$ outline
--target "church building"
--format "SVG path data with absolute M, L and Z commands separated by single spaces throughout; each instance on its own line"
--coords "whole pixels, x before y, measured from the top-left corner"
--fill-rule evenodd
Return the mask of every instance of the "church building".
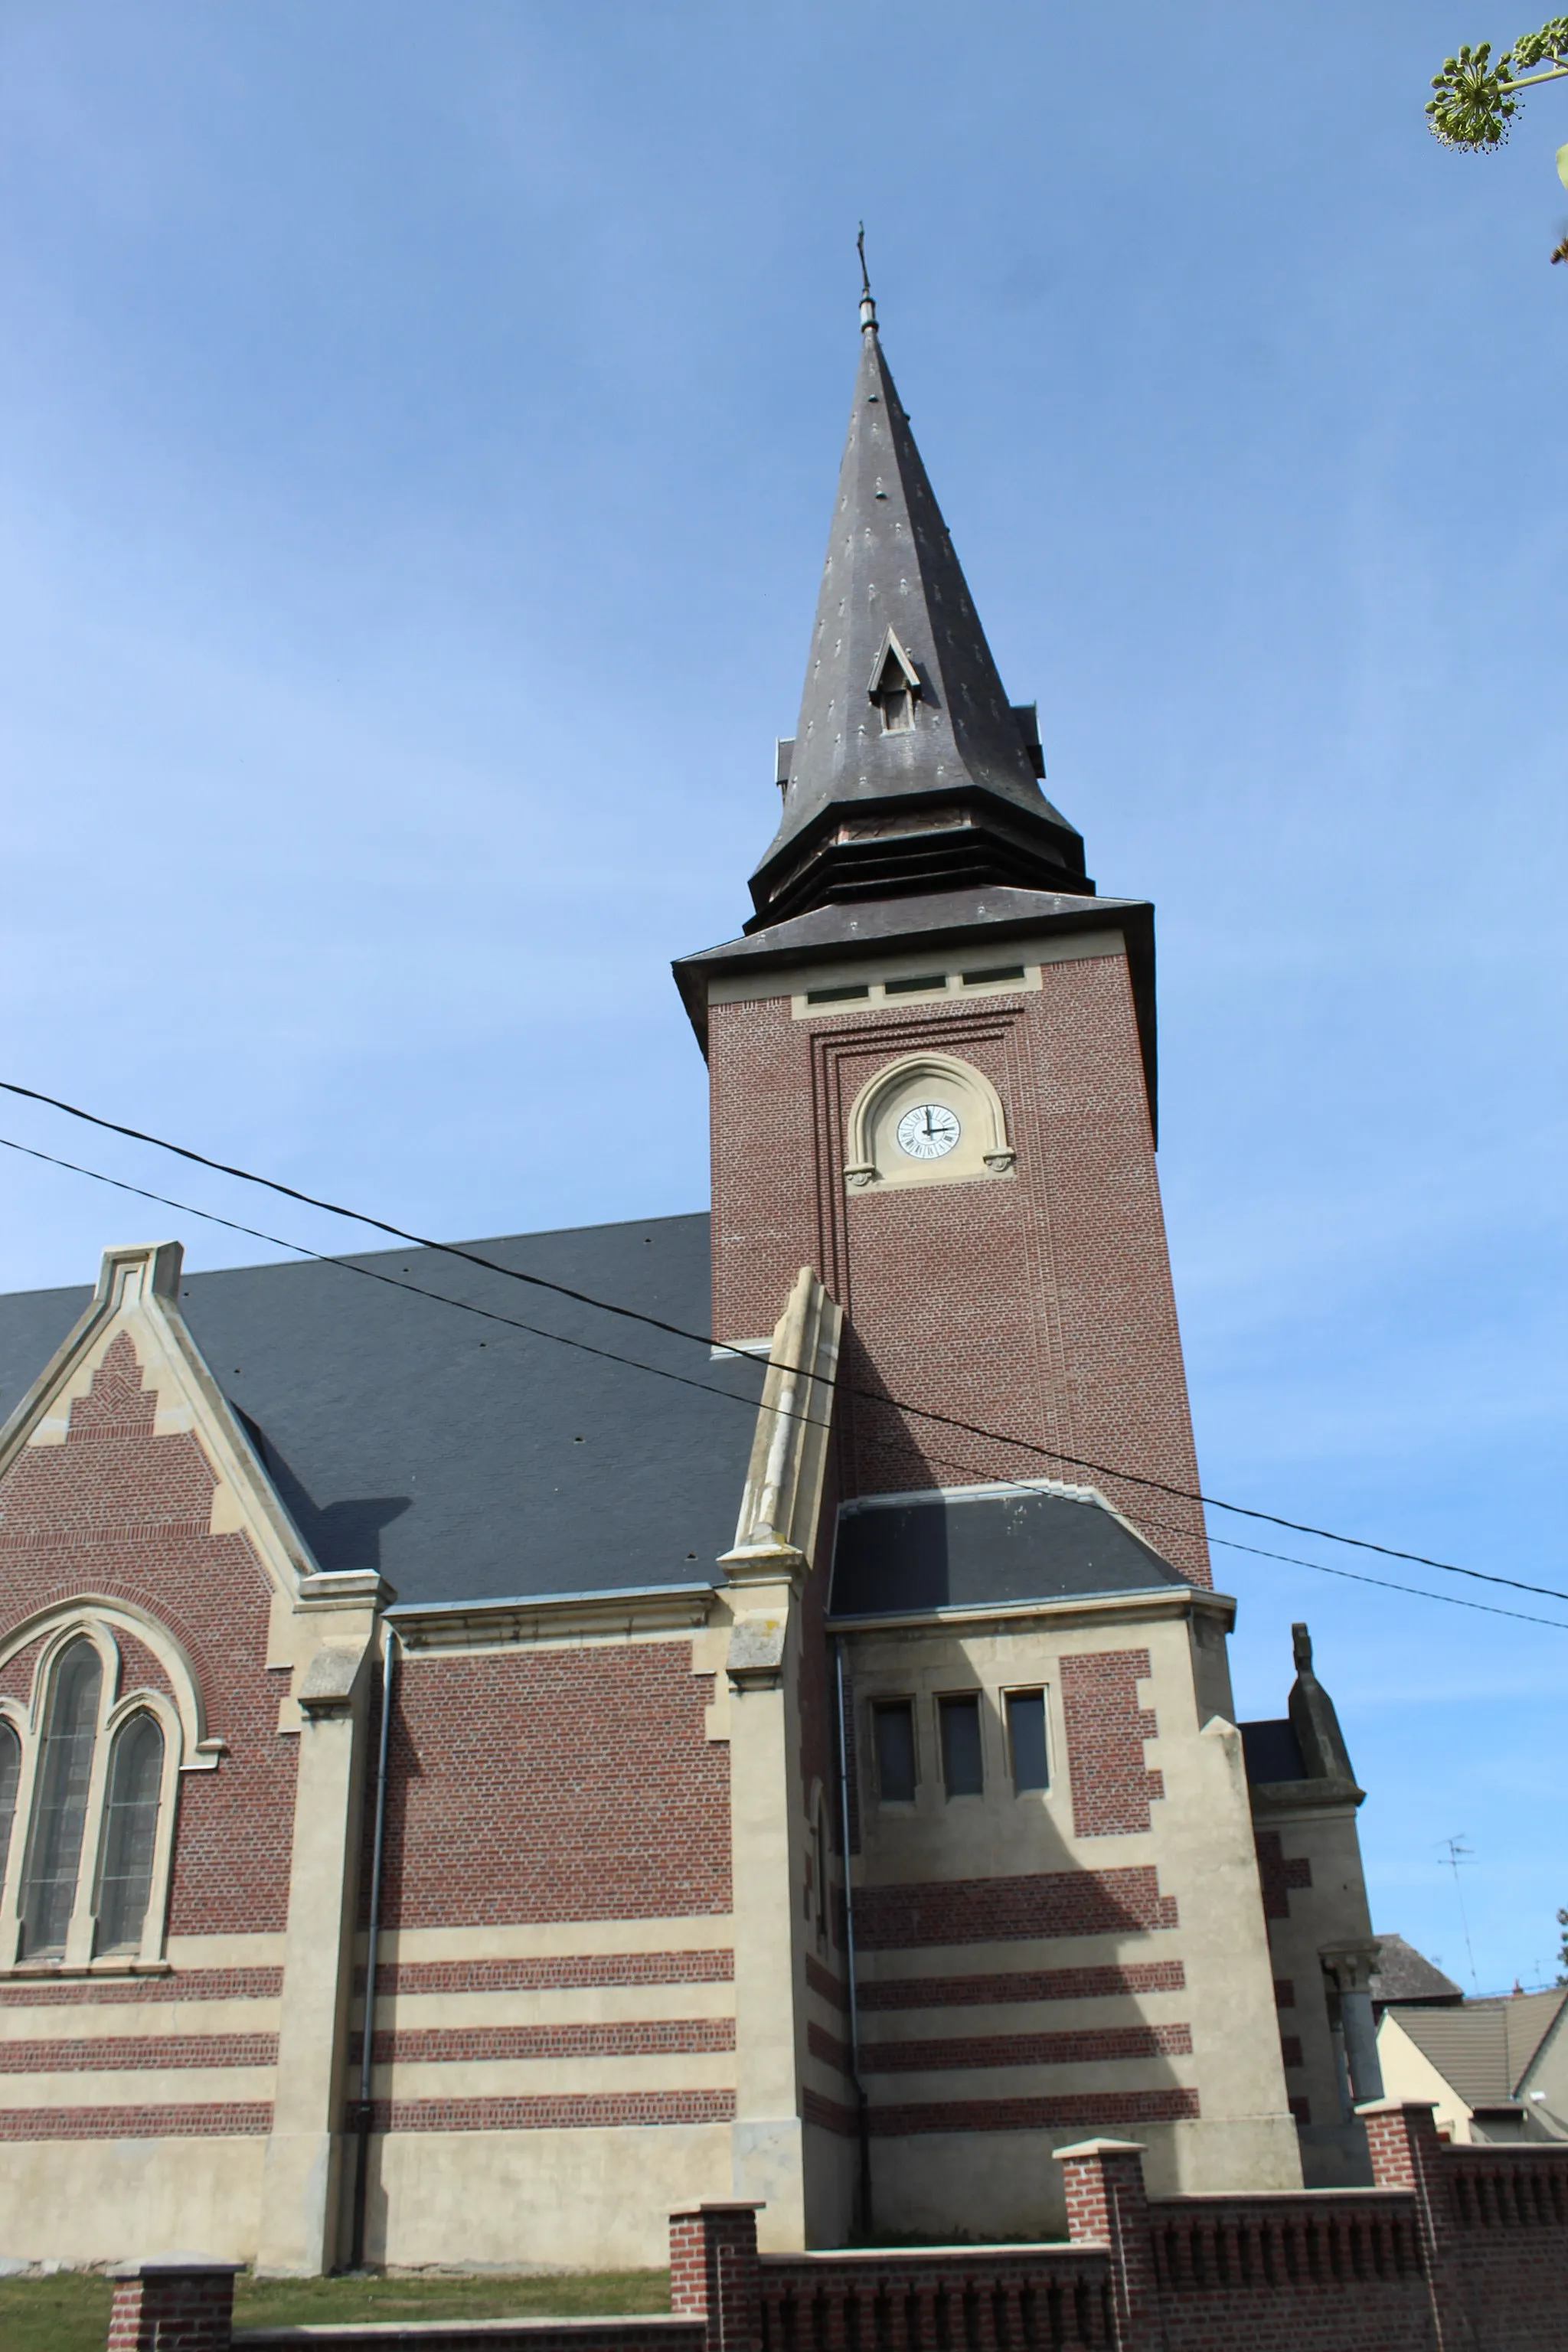
M 889 370 L 869 296 L 796 733 L 777 746 L 775 818 L 741 935 L 673 967 L 712 1089 L 710 1213 L 187 1276 L 176 1241 L 107 1250 L 94 1286 L 5 1297 L 0 1307 L 0 2253 L 83 2263 L 193 2247 L 283 2273 L 369 2264 L 658 2264 L 674 2205 L 757 2199 L 763 2247 L 1058 2235 L 1064 2222 L 1054 2147 L 1100 2135 L 1141 2143 L 1155 2192 L 1338 2184 L 1370 2179 L 1355 2102 L 1378 2095 L 1354 1773 L 1300 1626 L 1287 1713 L 1238 1727 L 1226 1661 L 1235 1603 L 1213 1589 L 1157 1178 L 1153 909 L 1096 891 L 1079 831 L 1047 799 L 1035 706 L 1009 703 Z

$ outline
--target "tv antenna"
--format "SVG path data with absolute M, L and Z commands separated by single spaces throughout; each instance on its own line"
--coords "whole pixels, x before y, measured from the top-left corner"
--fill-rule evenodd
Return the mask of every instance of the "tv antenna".
M 1473 1850 L 1464 1843 L 1465 1833 L 1461 1832 L 1437 1842 L 1446 1853 L 1446 1865 L 1452 1870 L 1460 1918 L 1464 1935 L 1473 1989 L 1479 1995 L 1479 1981 L 1459 1874 L 1462 1867 L 1470 1866 L 1473 1862 Z

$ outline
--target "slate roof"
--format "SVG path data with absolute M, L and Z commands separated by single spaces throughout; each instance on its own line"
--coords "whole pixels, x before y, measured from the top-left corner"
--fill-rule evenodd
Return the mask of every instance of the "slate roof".
M 1568 1998 L 1568 1988 L 1499 1999 L 1466 2001 L 1461 2008 L 1431 2007 L 1394 2008 L 1389 2013 L 1470 2108 L 1505 2105 L 1516 2098 L 1531 2064 Z
M 1464 2000 L 1463 1989 L 1402 1937 L 1393 1933 L 1379 1936 L 1380 1950 L 1378 1966 L 1370 1978 L 1370 1991 L 1374 2003 L 1381 2007 L 1397 2003 L 1432 2003 L 1456 2006 Z
M 1300 1781 L 1309 1777 L 1296 1733 L 1289 1718 L 1249 1721 L 1238 1726 L 1242 1739 L 1247 1776 L 1249 1785 Z
M 413 1247 L 366 1255 L 351 1262 L 678 1374 L 694 1388 L 407 1295 L 334 1265 L 298 1262 L 189 1275 L 180 1307 L 221 1389 L 249 1425 L 279 1491 L 322 1569 L 380 1568 L 403 1602 L 466 1601 L 709 1580 L 734 1536 L 764 1368 L 753 1360 L 710 1361 L 708 1349 Z M 465 1244 L 500 1261 L 643 1309 L 701 1334 L 710 1328 L 709 1219 L 692 1214 Z M 0 1420 L 12 1411 L 89 1303 L 87 1286 L 0 1297 Z
M 877 897 L 913 884 L 899 877 L 957 860 L 967 869 L 978 861 L 999 876 L 1026 874 L 1089 893 L 1081 836 L 1044 795 L 1037 780 L 1037 731 L 1032 709 L 1010 706 L 880 344 L 873 305 L 863 304 L 859 360 L 796 728 L 780 772 L 785 786 L 780 826 L 752 882 L 760 921 L 835 896 Z M 871 692 L 889 649 L 890 630 L 903 656 L 899 674 L 919 677 L 913 725 L 889 732 Z M 958 794 L 965 804 L 968 838 L 935 820 L 937 806 Z M 851 817 L 861 846 L 847 857 L 832 852 L 843 818 Z M 847 879 L 846 866 L 862 867 L 858 880 Z
M 1065 1493 L 1016 1488 L 981 1487 L 862 1500 L 846 1505 L 840 1510 L 830 1608 L 836 1617 L 865 1616 L 947 1607 L 971 1607 L 1115 1592 L 1141 1592 L 1186 1582 L 1101 1502 Z

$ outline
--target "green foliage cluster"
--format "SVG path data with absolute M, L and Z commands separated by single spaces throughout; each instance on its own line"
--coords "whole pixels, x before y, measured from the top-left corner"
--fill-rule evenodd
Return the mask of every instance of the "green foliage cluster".
M 1560 1908 L 1556 1915 L 1558 1924 L 1563 1932 L 1559 1956 L 1560 1972 L 1556 1980 L 1559 1985 L 1568 1985 L 1568 1908 Z
M 1462 47 L 1432 79 L 1433 96 L 1425 108 L 1430 129 L 1442 143 L 1468 152 L 1480 152 L 1504 144 L 1521 101 L 1515 94 L 1521 73 L 1543 79 L 1568 73 L 1568 16 L 1552 18 L 1538 31 L 1521 37 L 1493 58 L 1489 42 Z

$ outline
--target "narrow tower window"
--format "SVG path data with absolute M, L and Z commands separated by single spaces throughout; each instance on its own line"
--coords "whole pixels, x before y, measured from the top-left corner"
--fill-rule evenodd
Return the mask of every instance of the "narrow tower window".
M 977 1695 L 942 1698 L 939 1703 L 943 1777 L 948 1798 L 983 1794 L 984 1784 L 979 1701 Z
M 99 1654 L 91 1643 L 81 1638 L 68 1644 L 57 1665 L 43 1745 L 37 1808 L 35 1815 L 23 1911 L 23 1949 L 27 1958 L 63 1953 L 75 1898 L 102 1679 Z
M 881 696 L 881 709 L 883 730 L 887 733 L 908 731 L 912 729 L 913 721 L 911 698 L 908 688 L 901 684 L 885 687 Z
M 112 1750 L 103 1829 L 102 1863 L 99 1896 L 99 1949 L 107 1953 L 135 1949 L 141 1943 L 153 1876 L 163 1765 L 163 1739 L 157 1723 L 150 1714 L 134 1715 L 119 1732 Z
M 879 1794 L 884 1802 L 912 1802 L 915 1795 L 916 1775 L 912 1704 L 907 1700 L 878 1704 L 873 1709 L 876 1760 Z
M 1009 1747 L 1015 1790 L 1019 1791 L 1044 1790 L 1048 1786 L 1048 1776 L 1045 1718 L 1044 1691 L 1014 1691 L 1006 1696 L 1006 1714 Z
M 3 1885 L 14 1818 L 20 1772 L 21 1752 L 17 1735 L 10 1724 L 0 1720 L 0 1886 Z

